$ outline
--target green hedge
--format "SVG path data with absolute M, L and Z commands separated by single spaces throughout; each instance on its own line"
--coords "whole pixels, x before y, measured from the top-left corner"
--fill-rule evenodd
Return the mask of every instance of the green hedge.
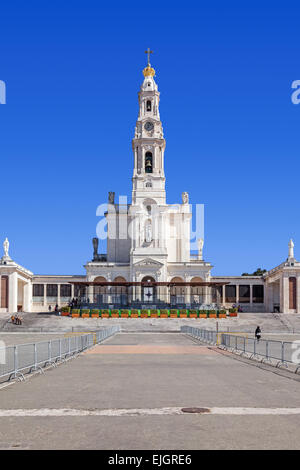
M 170 314 L 170 313 L 168 309 L 163 309 L 161 310 L 160 311 L 160 315 L 163 314 L 167 314 L 169 318 Z
M 81 315 L 84 314 L 90 314 L 90 309 L 82 309 L 81 311 Z
M 111 309 L 111 314 L 118 314 L 120 317 L 120 311 L 117 309 L 113 309 L 112 311 Z
M 70 313 L 71 309 L 70 307 L 62 307 L 60 310 L 61 312 Z
M 92 309 L 91 312 L 91 314 L 100 314 L 100 310 L 98 309 Z
M 178 318 L 179 314 L 179 310 L 177 309 L 171 309 L 170 312 L 170 314 L 176 314 Z
M 189 315 L 192 314 L 196 314 L 198 317 L 198 310 L 194 309 L 190 309 L 189 311 Z
M 121 309 L 121 314 L 128 314 L 129 317 L 131 312 L 131 311 L 127 309 Z
M 186 309 L 182 309 L 178 312 L 181 314 L 185 314 L 188 315 L 188 310 Z
M 131 312 L 131 314 L 138 314 L 139 318 L 140 316 L 140 310 L 138 309 L 132 309 Z
M 73 313 L 76 314 L 80 314 L 80 312 L 81 314 L 80 309 L 72 309 L 71 311 L 72 315 Z
M 109 317 L 111 313 L 109 309 L 101 309 L 101 315 L 105 314 L 109 314 Z

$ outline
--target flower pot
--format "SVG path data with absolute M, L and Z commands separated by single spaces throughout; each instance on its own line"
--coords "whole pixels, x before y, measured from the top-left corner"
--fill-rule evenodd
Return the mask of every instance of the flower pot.
M 141 313 L 141 318 L 148 318 L 148 314 Z
M 219 314 L 218 318 L 226 318 L 227 317 L 226 314 Z
M 61 316 L 68 316 L 71 314 L 68 312 L 63 312 L 62 311 Z
M 180 318 L 187 318 L 187 314 L 180 314 Z
M 209 314 L 209 318 L 217 318 L 217 314 Z
M 200 313 L 199 316 L 199 318 L 207 318 L 207 315 L 205 314 Z
M 191 318 L 197 318 L 197 314 L 195 313 L 190 313 L 189 316 Z
M 102 318 L 109 318 L 109 314 L 108 313 L 104 313 L 100 316 L 102 316 Z
M 150 317 L 153 318 L 158 318 L 158 314 L 150 314 Z
M 91 318 L 99 318 L 99 314 L 91 314 Z
M 160 318 L 168 318 L 168 314 L 162 313 L 160 314 Z
M 232 317 L 237 317 L 238 315 L 236 312 L 234 313 L 229 313 L 229 316 Z
M 80 316 L 80 314 L 78 313 L 73 313 L 72 316 L 72 318 L 79 318 Z
M 176 314 L 170 314 L 170 318 L 178 318 L 178 315 Z
M 121 318 L 128 318 L 129 314 L 128 316 L 128 313 L 121 313 Z
M 138 314 L 132 313 L 131 314 L 131 318 L 138 318 Z

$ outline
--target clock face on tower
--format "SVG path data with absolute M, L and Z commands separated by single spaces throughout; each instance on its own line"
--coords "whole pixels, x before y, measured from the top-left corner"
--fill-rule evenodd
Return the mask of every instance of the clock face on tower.
M 153 123 L 149 121 L 147 121 L 144 126 L 145 130 L 148 131 L 152 131 L 154 127 Z

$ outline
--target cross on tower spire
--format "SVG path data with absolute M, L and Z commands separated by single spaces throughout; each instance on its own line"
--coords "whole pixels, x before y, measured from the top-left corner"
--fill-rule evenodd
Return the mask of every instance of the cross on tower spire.
M 151 48 L 148 48 L 145 52 L 148 56 L 148 66 L 152 65 L 150 63 L 150 54 L 154 52 L 149 49 Z

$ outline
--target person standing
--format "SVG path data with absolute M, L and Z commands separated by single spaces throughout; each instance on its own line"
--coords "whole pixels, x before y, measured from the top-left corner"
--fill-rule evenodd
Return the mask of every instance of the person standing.
M 257 326 L 256 330 L 255 331 L 255 337 L 257 340 L 258 341 L 260 340 L 261 336 L 261 331 L 260 326 Z

